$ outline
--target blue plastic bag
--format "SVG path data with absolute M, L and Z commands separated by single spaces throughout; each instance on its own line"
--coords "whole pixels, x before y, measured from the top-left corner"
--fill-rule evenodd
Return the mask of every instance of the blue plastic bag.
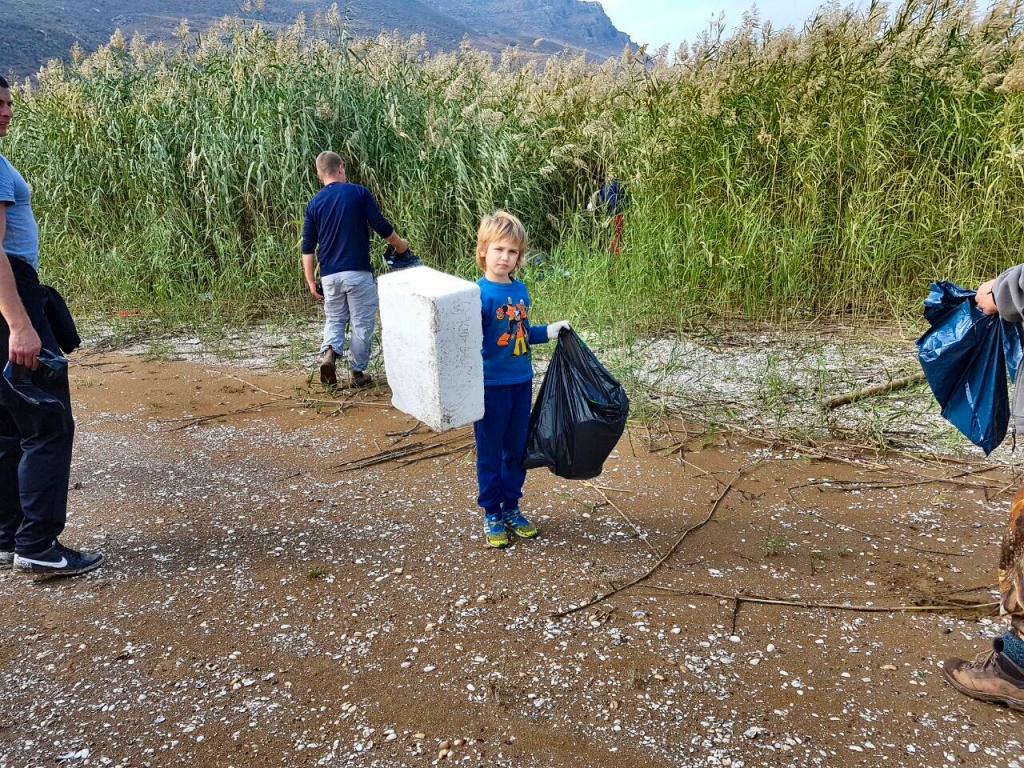
M 1001 443 L 1006 434 L 1010 413 L 1007 374 L 1014 380 L 1024 352 L 1021 324 L 1001 320 L 998 315 L 985 315 L 975 304 L 975 292 L 945 281 L 931 283 L 929 295 L 924 303 L 924 315 L 932 327 L 917 340 L 919 360 L 930 387 L 942 409 L 942 415 L 987 455 Z

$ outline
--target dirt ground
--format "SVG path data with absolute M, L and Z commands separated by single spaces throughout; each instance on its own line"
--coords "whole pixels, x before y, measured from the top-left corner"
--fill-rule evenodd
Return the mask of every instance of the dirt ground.
M 843 454 L 845 461 L 812 456 L 793 447 L 693 436 L 630 429 L 600 477 L 589 484 L 531 471 L 523 508 L 542 528 L 542 537 L 499 551 L 484 548 L 469 430 L 434 436 L 391 407 L 385 387 L 329 401 L 323 393 L 310 395 L 301 376 L 258 373 L 225 364 L 171 362 L 110 353 L 81 356 L 72 372 L 78 424 L 67 544 L 105 552 L 109 565 L 80 579 L 40 581 L 0 574 L 5 641 L 0 647 L 0 766 L 419 766 L 440 762 L 488 766 L 1014 766 L 1024 762 L 1020 714 L 969 700 L 942 683 L 941 660 L 981 652 L 1000 628 L 990 609 L 962 611 L 958 602 L 992 603 L 1000 536 L 1014 486 L 1007 465 Z M 562 619 L 554 616 L 649 572 L 687 529 L 714 515 L 643 582 Z M 734 601 L 736 594 L 864 607 L 910 606 L 938 611 L 872 612 Z M 359 464 L 392 448 L 396 460 Z

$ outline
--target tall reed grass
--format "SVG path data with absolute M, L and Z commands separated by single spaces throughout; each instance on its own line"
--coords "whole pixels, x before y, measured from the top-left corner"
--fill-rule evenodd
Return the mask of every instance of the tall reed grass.
M 275 33 L 237 18 L 196 36 L 183 23 L 177 48 L 115 37 L 95 54 L 74 53 L 72 66 L 53 63 L 17 90 L 17 123 L 1 148 L 31 182 L 42 227 L 45 270 L 76 299 L 106 305 L 204 307 L 203 298 L 222 306 L 275 307 L 304 293 L 298 265 L 299 228 L 305 204 L 318 188 L 311 161 L 328 147 L 346 157 L 350 178 L 371 188 L 385 212 L 430 264 L 472 277 L 475 228 L 482 213 L 505 207 L 524 219 L 534 243 L 559 267 L 533 287 L 550 311 L 587 321 L 658 325 L 718 312 L 751 316 L 885 314 L 904 311 L 922 297 L 930 279 L 949 278 L 972 284 L 1024 258 L 1024 71 L 1021 0 L 999 3 L 980 15 L 970 1 L 909 0 L 897 8 L 875 3 L 865 10 L 824 7 L 799 31 L 775 30 L 752 14 L 729 36 L 713 25 L 697 42 L 676 52 L 629 52 L 599 65 L 565 54 L 539 65 L 512 49 L 499 60 L 466 46 L 454 53 L 428 55 L 422 38 L 350 40 L 336 11 Z M 598 167 L 624 180 L 631 199 L 622 254 L 610 255 L 608 222 L 585 212 Z

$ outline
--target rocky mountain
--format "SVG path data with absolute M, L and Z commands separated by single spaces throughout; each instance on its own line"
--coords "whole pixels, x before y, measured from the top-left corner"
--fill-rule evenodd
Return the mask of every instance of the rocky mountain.
M 338 3 L 353 35 L 375 35 L 382 31 L 396 31 L 403 35 L 424 33 L 431 50 L 453 50 L 466 36 L 476 46 L 497 52 L 512 44 L 547 55 L 569 47 L 600 59 L 618 54 L 630 41 L 628 36 L 614 27 L 597 0 L 342 0 Z M 128 37 L 138 31 L 148 39 L 170 39 L 182 18 L 188 18 L 192 31 L 200 31 L 217 18 L 240 13 L 241 0 L 17 0 L 0 4 L 0 73 L 22 77 L 32 74 L 50 58 L 65 58 L 76 41 L 88 52 L 106 42 L 117 27 Z M 293 22 L 300 12 L 310 16 L 331 6 L 329 0 L 266 0 L 261 9 L 244 14 L 275 27 Z

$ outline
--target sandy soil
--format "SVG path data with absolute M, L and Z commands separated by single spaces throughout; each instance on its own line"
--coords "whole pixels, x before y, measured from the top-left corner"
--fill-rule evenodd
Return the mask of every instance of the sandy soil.
M 821 459 L 780 446 L 695 437 L 671 455 L 654 450 L 676 439 L 634 428 L 592 484 L 560 479 L 543 470 L 529 473 L 524 508 L 542 527 L 542 537 L 499 552 L 483 547 L 469 431 L 439 436 L 414 431 L 417 424 L 391 408 L 383 387 L 329 403 L 309 403 L 302 376 L 261 374 L 222 364 L 156 361 L 114 353 L 81 357 L 73 372 L 78 424 L 68 544 L 105 552 L 109 565 L 81 579 L 40 581 L 0 574 L 6 640 L 0 647 L 0 768 L 47 765 L 166 766 L 428 765 L 440 761 L 485 766 L 649 766 L 1016 765 L 1024 760 L 1020 715 L 965 698 L 943 684 L 938 666 L 945 657 L 981 652 L 1000 627 L 989 610 L 959 611 L 953 601 L 992 603 L 999 541 L 1014 483 L 1005 466 L 890 458 Z M 748 603 L 680 592 L 748 595 L 869 607 L 950 605 L 939 612 L 868 612 Z M 642 583 L 562 619 L 552 616 L 641 576 L 713 509 L 713 517 Z M 347 463 L 405 446 L 406 459 L 360 467 Z M 444 448 L 412 454 L 421 440 Z

